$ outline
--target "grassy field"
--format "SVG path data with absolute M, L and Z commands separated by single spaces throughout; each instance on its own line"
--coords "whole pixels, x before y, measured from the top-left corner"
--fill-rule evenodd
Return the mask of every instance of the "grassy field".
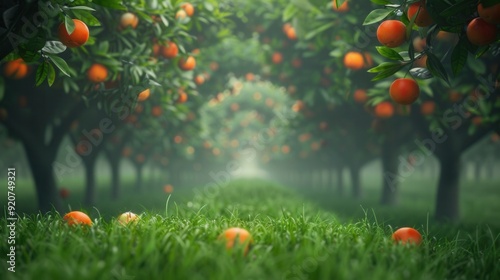
M 141 193 L 128 193 L 120 202 L 109 202 L 107 190 L 100 192 L 96 209 L 87 209 L 95 224 L 89 229 L 68 228 L 57 214 L 41 216 L 31 215 L 18 221 L 16 232 L 17 238 L 16 273 L 8 273 L 5 260 L 1 266 L 0 279 L 499 279 L 500 240 L 495 221 L 489 214 L 481 217 L 485 221 L 489 220 L 494 226 L 476 225 L 467 216 L 461 225 L 438 225 L 427 219 L 428 205 L 432 205 L 427 193 L 417 188 L 402 188 L 401 206 L 392 209 L 376 207 L 375 189 L 366 188 L 365 201 L 356 203 L 350 199 L 335 197 L 332 192 L 316 192 L 307 196 L 312 200 L 305 199 L 300 193 L 271 182 L 256 180 L 236 180 L 227 186 L 193 197 L 193 189 L 176 190 L 166 206 L 167 196 L 161 192 L 161 187 L 145 188 Z M 235 226 L 247 228 L 255 239 L 252 248 L 246 257 L 239 251 L 227 252 L 217 238 L 226 228 Z M 403 225 L 416 227 L 424 235 L 424 243 L 417 247 L 394 245 L 390 236 L 394 229 Z M 121 226 L 111 218 L 128 209 L 141 214 L 141 221 L 135 226 Z M 490 197 L 498 197 L 498 190 L 493 194 L 484 193 L 489 200 L 467 206 L 474 216 L 481 214 L 480 208 L 495 209 Z M 465 199 L 475 200 L 473 195 L 467 193 L 468 186 L 464 186 Z M 8 249 L 4 241 L 0 246 L 3 259 Z M 73 209 L 78 208 L 78 200 L 69 199 Z M 493 184 L 483 186 L 487 190 L 495 191 Z M 416 197 L 407 190 L 416 191 L 421 195 Z M 1 238 L 6 241 L 6 232 L 2 229 Z M 1 226 L 4 230 L 6 220 L 2 218 Z M 405 205 L 411 201 L 414 208 Z M 19 197 L 19 205 L 25 202 Z

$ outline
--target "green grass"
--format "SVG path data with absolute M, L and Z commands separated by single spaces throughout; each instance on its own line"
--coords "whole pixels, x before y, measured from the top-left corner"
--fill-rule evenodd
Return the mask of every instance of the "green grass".
M 71 228 L 65 225 L 58 214 L 28 216 L 19 220 L 17 226 L 17 265 L 15 274 L 6 272 L 7 264 L 2 262 L 0 270 L 0 279 L 499 279 L 500 269 L 497 264 L 500 257 L 498 234 L 481 227 L 471 233 L 456 232 L 439 235 L 425 225 L 416 227 L 424 236 L 424 243 L 417 247 L 394 245 L 390 238 L 393 229 L 390 223 L 378 223 L 370 213 L 360 219 L 348 222 L 312 202 L 304 202 L 304 198 L 293 191 L 276 184 L 257 180 L 239 180 L 222 188 L 212 196 L 206 195 L 193 199 L 187 191 L 182 197 L 169 201 L 168 212 L 165 208 L 166 196 L 161 196 L 163 210 L 141 212 L 141 220 L 137 225 L 124 227 L 105 217 L 100 217 L 94 211 L 90 212 L 95 222 L 91 228 Z M 245 258 L 239 250 L 227 252 L 217 238 L 224 229 L 235 226 L 250 230 L 255 243 Z M 0 246 L 3 257 L 7 245 L 4 241 Z M 2 240 L 6 240 L 6 233 L 3 229 L 0 234 Z M 1 228 L 5 229 L 5 219 L 1 219 Z

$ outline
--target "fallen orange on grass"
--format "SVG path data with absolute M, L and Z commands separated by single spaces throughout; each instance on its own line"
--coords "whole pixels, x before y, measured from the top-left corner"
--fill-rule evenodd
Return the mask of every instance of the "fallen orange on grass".
M 226 230 L 219 236 L 219 240 L 225 240 L 226 242 L 226 248 L 227 250 L 231 250 L 236 246 L 244 246 L 244 254 L 245 256 L 248 252 L 252 243 L 253 243 L 253 240 L 250 233 L 246 230 L 241 228 L 234 227 Z
M 62 218 L 71 226 L 76 225 L 92 225 L 92 222 L 88 215 L 80 211 L 72 211 L 68 213 Z
M 415 229 L 410 227 L 404 227 L 397 230 L 392 234 L 392 238 L 395 242 L 405 244 L 409 243 L 412 244 L 419 245 L 422 241 L 422 237 L 420 233 Z

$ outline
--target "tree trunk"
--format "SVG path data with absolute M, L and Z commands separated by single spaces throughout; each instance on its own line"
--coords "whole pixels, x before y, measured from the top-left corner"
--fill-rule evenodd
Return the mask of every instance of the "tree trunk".
M 337 168 L 336 169 L 337 188 L 337 192 L 341 197 L 344 193 L 344 188 L 343 171 L 343 167 L 339 167 Z
M 360 167 L 356 165 L 353 165 L 349 167 L 351 180 L 352 188 L 352 195 L 353 197 L 358 199 L 362 197 L 362 195 L 360 183 Z
M 58 194 L 54 171 L 52 165 L 57 151 L 52 150 L 48 147 L 32 147 L 23 142 L 23 143 L 28 161 L 33 177 L 36 189 L 38 205 L 39 210 L 44 213 L 55 210 L 62 213 L 62 205 L 60 200 Z
M 142 189 L 143 179 L 143 165 L 141 164 L 137 164 L 139 165 L 135 165 L 136 169 L 136 190 L 140 190 Z
M 382 205 L 393 205 L 397 204 L 397 197 L 399 184 L 398 155 L 398 149 L 394 147 L 393 143 L 385 141 L 387 142 L 382 145 L 382 153 L 381 157 L 382 165 L 382 172 L 383 176 L 382 189 L 381 199 L 380 201 Z M 406 170 L 404 171 L 410 172 L 413 167 L 407 162 Z
M 440 172 L 438 184 L 438 189 L 436 201 L 436 208 L 435 217 L 439 220 L 456 221 L 459 217 L 459 184 L 460 162 L 460 156 L 449 149 L 439 157 L 440 167 Z
M 119 191 L 120 181 L 120 159 L 121 158 L 118 157 L 114 158 L 109 158 L 109 162 L 111 170 L 111 198 L 114 200 L 118 199 L 119 195 L 120 195 Z
M 85 174 L 86 184 L 85 193 L 84 204 L 88 207 L 90 207 L 94 205 L 95 201 L 95 189 L 96 183 L 95 172 L 96 158 L 98 157 L 93 156 L 90 157 L 84 160 L 85 166 Z

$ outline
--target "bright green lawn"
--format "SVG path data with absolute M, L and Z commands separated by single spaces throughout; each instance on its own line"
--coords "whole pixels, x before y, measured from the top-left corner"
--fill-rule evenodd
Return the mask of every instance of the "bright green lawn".
M 371 279 L 499 279 L 500 241 L 498 233 L 481 226 L 469 235 L 447 226 L 439 233 L 439 226 L 418 225 L 418 219 L 408 218 L 408 225 L 415 225 L 424 236 L 424 243 L 418 247 L 407 247 L 393 244 L 390 237 L 392 231 L 390 218 L 380 218 L 387 223 L 377 223 L 369 210 L 367 218 L 347 222 L 315 204 L 309 203 L 293 191 L 272 183 L 256 180 L 238 180 L 219 190 L 216 196 L 203 196 L 198 199 L 191 199 L 189 190 L 177 192 L 169 202 L 167 214 L 165 210 L 166 195 L 154 189 L 125 197 L 130 206 L 122 202 L 110 203 L 103 197 L 99 198 L 98 209 L 106 213 L 106 218 L 100 218 L 95 210 L 88 211 L 95 222 L 91 229 L 72 229 L 64 225 L 58 215 L 32 216 L 19 221 L 17 231 L 18 245 L 16 274 L 7 273 L 5 261 L 1 265 L 0 279 Z M 233 226 L 244 227 L 252 233 L 255 243 L 248 256 L 244 257 L 237 253 L 232 255 L 225 252 L 224 246 L 217 242 L 217 237 L 224 229 Z M 117 209 L 142 212 L 142 220 L 137 226 L 124 227 L 117 224 L 107 217 L 117 215 Z M 5 241 L 5 219 L 1 219 L 1 239 Z M 3 258 L 7 246 L 4 241 L 0 246 Z M 415 215 L 425 215 L 425 209 L 418 208 Z M 135 206 L 138 202 L 145 203 L 144 208 Z M 140 209 L 157 209 L 152 212 L 144 212 Z M 332 202 L 347 201 L 336 197 Z M 153 198 L 145 204 L 146 197 Z M 406 210 L 398 217 L 399 221 Z

